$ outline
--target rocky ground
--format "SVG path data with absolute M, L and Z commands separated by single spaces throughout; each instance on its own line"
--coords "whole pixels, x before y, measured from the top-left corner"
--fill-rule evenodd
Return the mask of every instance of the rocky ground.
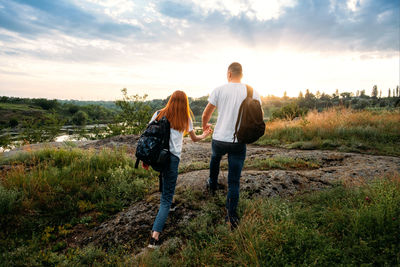
M 315 162 L 319 163 L 316 168 L 259 170 L 247 168 L 242 172 L 241 183 L 241 192 L 246 192 L 251 196 L 266 197 L 281 196 L 286 197 L 301 193 L 330 187 L 340 182 L 345 183 L 358 183 L 391 173 L 400 172 L 400 157 L 380 156 L 332 151 L 310 150 L 290 150 L 279 148 L 254 146 L 250 145 L 247 148 L 247 160 L 250 162 L 268 158 L 283 157 Z M 138 248 L 144 247 L 149 235 L 153 221 L 158 209 L 159 201 L 159 192 L 153 192 L 143 200 L 134 204 L 100 225 L 89 231 L 77 231 L 70 239 L 71 244 L 79 245 L 91 243 L 104 246 L 130 243 L 134 242 Z M 182 158 L 180 165 L 182 167 L 188 166 L 194 162 L 199 163 L 200 168 L 194 171 L 189 171 L 179 174 L 176 192 L 176 202 L 178 206 L 177 211 L 171 212 L 165 228 L 164 236 L 173 236 L 179 229 L 183 229 L 193 217 L 198 215 L 200 206 L 204 203 L 212 200 L 205 190 L 205 183 L 208 176 L 207 164 L 211 155 L 211 144 L 207 142 L 192 143 L 189 139 L 184 139 Z M 98 149 L 124 146 L 128 153 L 134 154 L 137 138 L 136 136 L 119 136 L 97 141 L 76 142 L 77 147 Z M 196 205 L 186 203 L 181 196 L 190 191 L 196 193 L 200 200 Z M 227 182 L 227 171 L 221 171 L 219 181 L 226 186 Z M 13 155 L 16 151 L 10 151 L 6 156 Z M 60 144 L 51 143 L 50 145 L 61 146 Z M 40 145 L 29 149 L 39 149 Z

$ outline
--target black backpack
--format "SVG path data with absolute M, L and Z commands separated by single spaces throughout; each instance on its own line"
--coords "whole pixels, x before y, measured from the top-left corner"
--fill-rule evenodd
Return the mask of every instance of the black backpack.
M 169 162 L 169 158 L 170 154 L 169 150 L 170 128 L 170 123 L 164 115 L 159 121 L 155 120 L 151 122 L 143 133 L 140 137 L 138 141 L 135 155 L 137 159 L 135 164 L 135 168 L 138 168 L 139 162 L 140 160 L 146 164 L 150 166 L 157 171 L 162 172 Z
M 264 135 L 265 131 L 265 124 L 263 120 L 263 115 L 261 106 L 258 100 L 253 99 L 253 88 L 247 85 L 246 84 L 247 92 L 247 96 L 241 105 L 239 111 L 237 121 L 235 126 L 234 141 L 237 139 L 240 143 L 250 144 L 254 142 Z

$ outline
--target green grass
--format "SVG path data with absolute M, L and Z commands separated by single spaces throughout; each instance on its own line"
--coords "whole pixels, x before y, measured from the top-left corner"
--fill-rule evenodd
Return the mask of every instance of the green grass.
M 54 227 L 56 230 L 50 232 L 57 237 L 60 233 L 59 226 L 82 224 L 90 227 L 96 225 L 133 202 L 143 199 L 145 195 L 156 183 L 156 172 L 133 168 L 135 160 L 122 150 L 113 150 L 105 149 L 99 152 L 91 150 L 46 148 L 38 151 L 22 153 L 18 154 L 12 158 L 3 159 L 1 164 L 8 164 L 12 166 L 11 170 L 1 173 L 0 188 L 0 223 L 2 231 L 9 237 L 8 242 L 13 238 L 29 238 L 35 233 L 40 235 L 48 227 Z M 0 246 L 0 252 L 5 248 Z
M 35 107 L 25 104 L 18 104 L 4 103 L 0 103 L 0 111 L 1 109 L 9 111 L 15 110 L 18 111 L 36 111 L 45 112 L 39 107 Z
M 202 215 L 192 222 L 185 232 L 186 244 L 171 254 L 168 246 L 157 251 L 146 254 L 138 260 L 138 264 L 145 266 L 287 266 L 316 265 L 321 266 L 344 265 L 369 265 L 392 266 L 400 264 L 400 178 L 395 176 L 389 179 L 379 179 L 370 184 L 365 184 L 358 188 L 352 188 L 339 186 L 330 190 L 312 193 L 286 200 L 280 198 L 270 199 L 252 199 L 242 198 L 240 205 L 242 217 L 241 224 L 236 231 L 230 232 L 223 222 L 224 206 L 224 199 L 221 195 L 219 200 L 204 206 Z

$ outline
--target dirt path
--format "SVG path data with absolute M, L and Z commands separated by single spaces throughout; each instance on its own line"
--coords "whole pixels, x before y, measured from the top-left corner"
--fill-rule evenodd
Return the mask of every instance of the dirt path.
M 269 147 L 261 147 L 249 145 L 247 149 L 247 159 L 248 163 L 279 157 L 309 161 L 318 163 L 316 168 L 288 169 L 278 169 L 260 170 L 248 168 L 242 172 L 241 183 L 241 192 L 246 192 L 250 195 L 262 197 L 283 196 L 290 196 L 300 192 L 318 190 L 329 187 L 339 182 L 348 183 L 357 182 L 361 180 L 369 180 L 396 172 L 400 172 L 400 158 L 396 157 L 383 156 L 315 150 L 291 150 Z M 159 201 L 159 192 L 154 192 L 145 199 L 132 205 L 114 216 L 109 220 L 89 231 L 76 232 L 70 239 L 71 243 L 78 245 L 92 243 L 108 247 L 108 245 L 134 243 L 137 248 L 143 247 L 147 241 L 153 221 L 158 209 Z M 195 162 L 198 170 L 186 172 L 179 175 L 176 192 L 178 208 L 175 212 L 171 212 L 164 232 L 164 236 L 174 236 L 179 229 L 184 229 L 188 222 L 199 213 L 199 206 L 210 200 L 205 190 L 205 183 L 208 177 L 208 165 L 211 154 L 211 144 L 206 142 L 193 143 L 188 139 L 184 139 L 181 163 L 179 167 L 189 166 Z M 134 153 L 138 136 L 118 136 L 102 140 L 76 143 L 78 147 L 99 149 L 125 146 L 128 153 Z M 198 205 L 191 205 L 182 200 L 180 196 L 189 190 L 197 193 L 200 198 Z M 221 171 L 219 181 L 227 186 L 227 171 Z M 40 146 L 34 146 L 32 150 L 40 148 Z M 16 153 L 12 151 L 7 154 L 9 155 Z M 226 161 L 226 156 L 222 162 Z

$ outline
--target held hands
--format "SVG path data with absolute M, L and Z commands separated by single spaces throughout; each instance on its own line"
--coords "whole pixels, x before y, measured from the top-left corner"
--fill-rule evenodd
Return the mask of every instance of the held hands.
M 195 131 L 193 129 L 189 134 L 191 139 L 195 142 L 199 141 L 205 138 L 213 132 L 211 125 L 212 124 L 207 124 L 203 129 L 203 133 L 200 135 L 196 135 Z
M 206 138 L 206 137 L 212 133 L 213 131 L 211 127 L 211 125 L 208 127 L 204 130 L 203 130 L 202 139 Z
M 206 131 L 208 129 L 212 129 L 212 124 L 208 123 L 205 125 L 203 125 L 203 131 Z

